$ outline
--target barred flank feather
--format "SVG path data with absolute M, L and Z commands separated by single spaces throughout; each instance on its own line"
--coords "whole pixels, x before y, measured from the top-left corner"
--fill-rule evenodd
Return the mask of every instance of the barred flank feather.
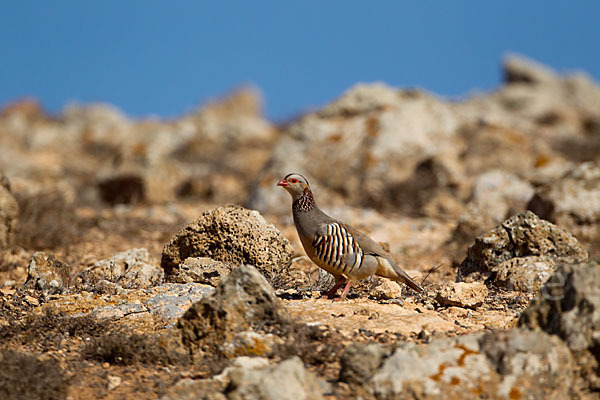
M 356 269 L 358 270 L 361 266 L 364 258 L 364 254 L 358 243 L 351 234 L 344 226 L 337 222 L 330 222 L 323 230 L 323 234 L 316 234 L 312 245 L 316 256 L 325 264 L 336 271 L 341 274 L 349 274 Z

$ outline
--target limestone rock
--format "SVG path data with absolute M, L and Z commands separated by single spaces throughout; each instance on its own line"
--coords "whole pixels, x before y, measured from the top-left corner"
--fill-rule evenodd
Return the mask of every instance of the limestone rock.
M 531 212 L 527 211 L 510 218 L 485 235 L 478 237 L 475 242 L 468 250 L 468 255 L 459 267 L 457 279 L 465 281 L 482 280 L 491 277 L 493 268 L 501 263 L 516 257 L 539 256 L 548 256 L 557 262 L 574 263 L 587 260 L 588 254 L 579 243 L 571 234 L 549 222 L 541 219 Z
M 462 282 L 456 283 L 447 283 L 445 287 L 438 291 L 436 299 L 441 306 L 453 306 L 467 308 L 476 308 L 482 304 L 483 304 L 488 292 L 487 288 L 483 283 L 477 282 L 470 283 Z
M 70 271 L 70 267 L 56 258 L 56 256 L 50 253 L 41 252 L 37 252 L 33 254 L 28 267 L 28 276 L 24 286 L 42 291 L 46 294 L 50 294 L 61 293 L 69 287 L 71 280 Z
M 183 261 L 169 278 L 170 281 L 180 283 L 187 283 L 194 282 L 207 284 L 216 287 L 227 277 L 231 270 L 231 267 L 224 263 L 207 257 L 188 257 Z
M 560 266 L 544 286 L 541 293 L 523 313 L 519 321 L 519 325 L 534 329 L 538 328 L 561 338 L 574 353 L 577 359 L 577 363 L 590 388 L 597 390 L 600 388 L 600 380 L 597 375 L 598 362 L 597 357 L 600 339 L 600 266 L 597 262 L 570 265 L 564 264 Z
M 492 274 L 492 282 L 497 287 L 502 287 L 511 290 L 515 290 L 525 292 L 537 292 L 544 284 L 552 274 L 556 267 L 556 263 L 551 257 L 535 256 L 530 256 L 526 257 L 516 257 L 503 262 L 491 268 Z
M 155 262 L 145 248 L 138 248 L 119 253 L 109 259 L 101 260 L 91 267 L 79 274 L 75 283 L 76 287 L 83 290 L 114 293 L 124 289 L 147 288 L 161 284 L 164 278 L 164 272 Z
M 226 354 L 228 346 L 237 334 L 246 331 L 258 331 L 261 327 L 268 330 L 276 330 L 289 323 L 290 319 L 281 302 L 274 294 L 273 289 L 257 269 L 251 266 L 242 265 L 232 271 L 228 278 L 217 288 L 214 294 L 192 305 L 184 315 L 179 319 L 177 326 L 182 331 L 183 341 L 192 351 L 216 351 Z
M 238 368 L 229 372 L 230 384 L 227 389 L 227 397 L 232 400 L 244 399 L 251 400 L 257 399 L 270 400 L 294 400 L 323 399 L 323 394 L 316 377 L 305 368 L 301 360 L 297 357 L 293 357 L 278 364 L 260 369 L 248 369 Z
M 569 398 L 573 390 L 573 362 L 567 347 L 556 337 L 542 332 L 533 332 L 515 329 L 510 331 L 471 335 L 448 339 L 439 339 L 425 345 L 404 344 L 398 347 L 390 357 L 386 359 L 367 384 L 376 398 L 412 399 L 417 398 L 463 398 L 467 396 L 489 398 Z
M 593 163 L 583 163 L 569 170 L 557 181 L 553 181 L 539 189 L 529 203 L 527 207 L 539 216 L 567 229 L 583 241 L 590 243 L 600 241 L 600 199 L 600 167 Z
M 369 288 L 368 295 L 376 299 L 385 300 L 395 299 L 402 297 L 402 287 L 396 282 L 386 279 L 377 279 L 376 284 Z
M 252 264 L 272 282 L 275 275 L 288 268 L 291 263 L 293 250 L 289 242 L 282 235 L 276 227 L 269 223 L 256 211 L 252 211 L 239 206 L 227 205 L 205 213 L 199 218 L 175 235 L 163 250 L 161 264 L 168 277 L 176 272 L 179 266 L 189 257 L 207 257 L 227 264 L 232 267 L 241 264 Z
M 381 365 L 388 352 L 380 345 L 375 343 L 368 344 L 357 343 L 353 343 L 346 348 L 341 359 L 341 366 L 339 379 L 344 382 L 362 385 L 370 379 L 373 374 Z

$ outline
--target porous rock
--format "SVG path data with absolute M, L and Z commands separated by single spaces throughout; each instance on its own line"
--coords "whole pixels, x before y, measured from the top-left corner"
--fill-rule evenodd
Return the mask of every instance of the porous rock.
M 145 248 L 138 248 L 119 253 L 109 259 L 101 260 L 88 269 L 79 274 L 75 282 L 76 287 L 83 290 L 112 293 L 115 293 L 123 289 L 138 289 L 149 288 L 161 284 L 164 278 L 164 272 L 156 263 Z
M 548 333 L 556 335 L 561 338 L 572 351 L 577 359 L 577 364 L 588 383 L 589 387 L 595 390 L 600 389 L 600 380 L 597 373 L 599 367 L 598 358 L 598 350 L 600 346 L 600 265 L 596 262 L 577 264 L 562 264 L 545 284 L 540 294 L 522 314 L 519 321 L 519 325 L 532 329 L 540 329 Z
M 541 332 L 514 329 L 509 331 L 470 335 L 454 338 L 437 339 L 426 345 L 404 344 L 400 346 L 386 359 L 367 384 L 376 398 L 385 399 L 443 398 L 452 399 L 461 399 L 469 396 L 476 398 L 568 398 L 573 388 L 572 370 L 573 366 L 569 350 L 557 337 Z
M 26 281 L 24 287 L 43 291 L 46 294 L 61 293 L 67 289 L 70 284 L 71 279 L 70 272 L 70 267 L 56 258 L 54 254 L 43 252 L 35 252 L 32 256 L 28 268 L 28 276 Z
M 467 256 L 459 267 L 457 281 L 475 281 L 490 278 L 493 272 L 493 268 L 506 261 L 516 257 L 539 256 L 548 256 L 557 262 L 574 263 L 587 260 L 588 256 L 586 251 L 575 238 L 568 232 L 547 221 L 540 219 L 533 212 L 527 211 L 513 216 L 486 234 L 476 238 L 475 242 L 468 250 Z
M 238 333 L 246 331 L 276 331 L 283 326 L 290 323 L 290 319 L 281 302 L 275 295 L 273 289 L 257 269 L 252 266 L 242 265 L 232 271 L 228 278 L 216 289 L 214 294 L 205 298 L 191 306 L 188 310 L 179 320 L 177 326 L 181 330 L 184 343 L 193 351 L 207 351 L 227 354 L 231 343 Z
M 179 265 L 189 257 L 207 257 L 234 266 L 241 264 L 248 264 L 253 265 L 271 281 L 281 271 L 289 267 L 292 257 L 293 249 L 277 228 L 270 224 L 256 211 L 252 211 L 236 205 L 226 205 L 205 213 L 195 221 L 176 234 L 163 250 L 161 265 L 168 276 L 175 274 Z
M 448 283 L 441 289 L 437 293 L 436 299 L 441 306 L 453 306 L 467 308 L 476 308 L 482 304 L 483 304 L 488 292 L 487 288 L 482 282 L 474 282 L 470 283 L 464 282 L 460 282 L 456 283 Z
M 229 371 L 230 384 L 226 390 L 227 397 L 232 400 L 250 399 L 277 400 L 294 400 L 323 399 L 323 393 L 316 377 L 305 368 L 299 357 L 293 357 L 278 364 L 258 369 L 254 368 L 250 369 L 238 368 Z

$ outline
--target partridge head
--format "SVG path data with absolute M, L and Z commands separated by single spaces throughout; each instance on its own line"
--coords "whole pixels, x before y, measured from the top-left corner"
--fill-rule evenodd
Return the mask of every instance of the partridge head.
M 276 184 L 289 192 L 292 198 L 292 211 L 294 223 L 301 242 L 309 258 L 318 266 L 332 274 L 335 279 L 335 285 L 327 292 L 326 296 L 333 297 L 339 288 L 346 283 L 340 299 L 345 298 L 353 281 L 364 279 L 374 275 L 385 277 L 405 284 L 417 292 L 423 292 L 422 288 L 415 282 L 395 263 L 382 247 L 367 236 L 351 226 L 336 220 L 326 214 L 317 207 L 307 179 L 299 174 L 293 173 L 288 175 Z

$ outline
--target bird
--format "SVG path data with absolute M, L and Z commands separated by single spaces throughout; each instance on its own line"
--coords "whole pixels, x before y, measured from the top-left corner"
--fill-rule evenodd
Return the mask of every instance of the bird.
M 324 295 L 333 299 L 340 287 L 346 283 L 339 300 L 345 300 L 352 282 L 368 278 L 375 275 L 403 283 L 420 294 L 424 290 L 396 264 L 380 245 L 358 230 L 327 215 L 317 205 L 307 179 L 298 173 L 290 173 L 278 182 L 277 186 L 283 187 L 292 197 L 292 211 L 293 219 L 299 238 L 308 257 L 318 266 L 333 275 L 335 282 L 334 286 Z

